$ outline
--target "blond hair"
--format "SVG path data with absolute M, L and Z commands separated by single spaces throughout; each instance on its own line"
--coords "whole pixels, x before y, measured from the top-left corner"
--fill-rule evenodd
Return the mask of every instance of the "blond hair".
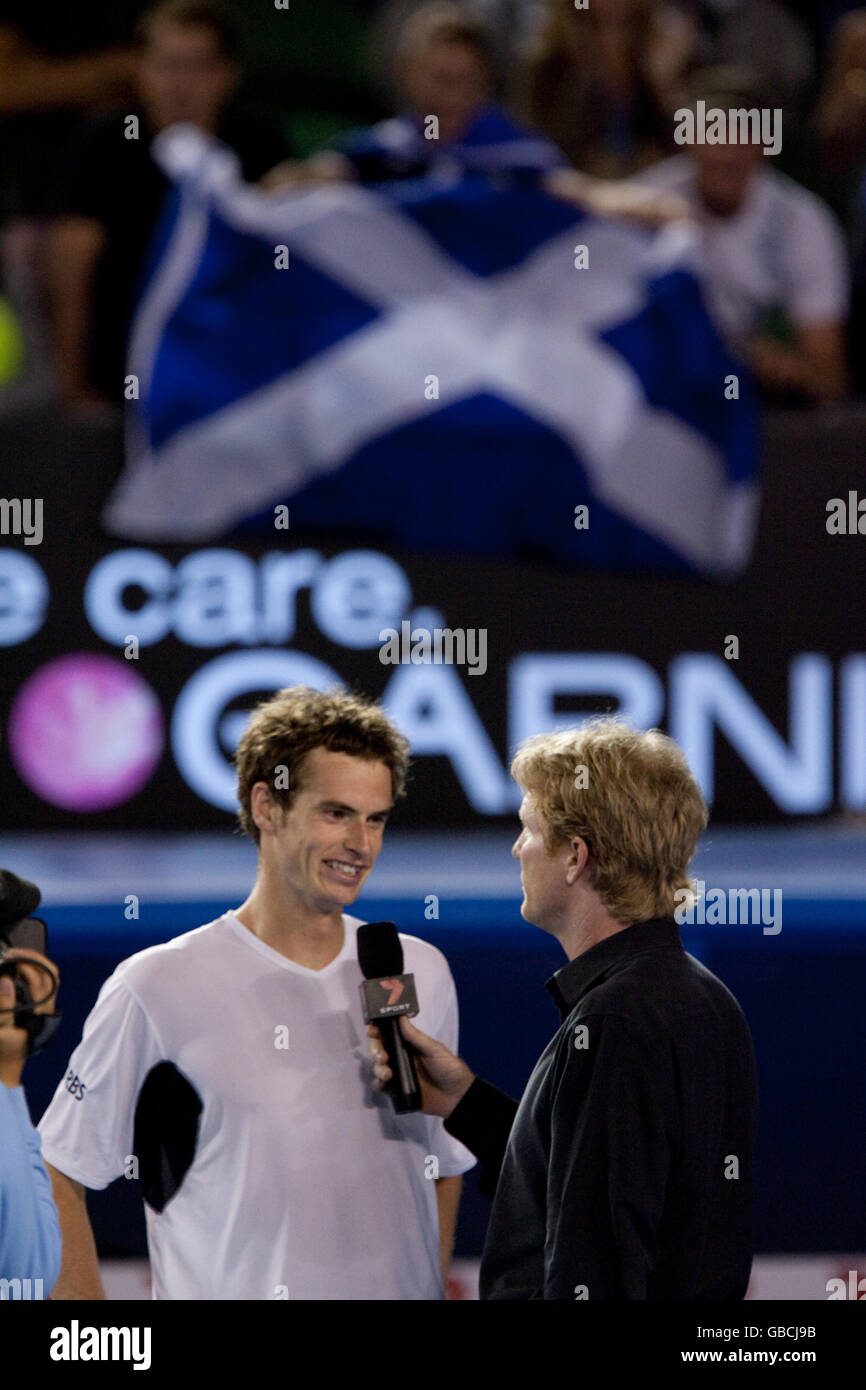
M 693 894 L 695 885 L 686 872 L 708 818 L 705 802 L 680 748 L 660 730 L 638 731 L 615 718 L 596 718 L 577 729 L 535 736 L 523 742 L 512 762 L 511 774 L 529 795 L 542 823 L 545 846 L 549 854 L 578 835 L 588 843 L 591 883 L 611 917 L 628 925 L 673 914 L 679 891 Z
M 371 761 L 382 761 L 390 770 L 393 801 L 404 795 L 409 759 L 409 745 L 378 704 L 361 696 L 336 689 L 325 692 L 302 686 L 287 687 L 257 706 L 237 747 L 235 762 L 238 782 L 239 820 L 241 828 L 258 844 L 261 836 L 251 814 L 251 792 L 257 782 L 266 782 L 271 796 L 286 811 L 303 785 L 304 762 L 309 752 L 318 747 Z M 279 779 L 277 770 L 283 768 L 288 775 Z
M 432 0 L 409 16 L 400 29 L 397 40 L 395 59 L 398 70 L 411 57 L 424 54 L 430 46 L 437 43 L 462 45 L 471 48 L 486 68 L 491 79 L 495 73 L 495 63 L 490 32 L 484 22 L 461 5 L 447 0 Z

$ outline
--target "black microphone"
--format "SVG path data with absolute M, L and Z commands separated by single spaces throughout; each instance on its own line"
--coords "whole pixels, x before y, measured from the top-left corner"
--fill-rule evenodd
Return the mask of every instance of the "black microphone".
M 415 1016 L 419 1011 L 414 976 L 403 974 L 403 951 L 395 923 L 383 922 L 361 924 L 357 931 L 358 959 L 364 979 L 360 986 L 365 1022 L 377 1024 L 388 1056 L 392 1077 L 384 1089 L 391 1099 L 396 1112 L 402 1114 L 421 1110 L 421 1094 L 413 1057 L 406 1044 L 399 1027 L 399 1015 Z

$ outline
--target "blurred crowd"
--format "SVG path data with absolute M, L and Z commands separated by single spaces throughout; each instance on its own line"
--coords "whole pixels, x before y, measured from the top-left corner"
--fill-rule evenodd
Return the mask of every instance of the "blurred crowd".
M 750 364 L 767 400 L 800 405 L 861 395 L 866 389 L 866 179 L 866 10 L 835 3 L 784 5 L 778 0 L 468 0 L 462 4 L 409 0 L 321 0 L 310 6 L 244 0 L 89 0 L 85 6 L 0 0 L 0 408 L 51 402 L 75 416 L 110 416 L 122 401 L 125 346 L 150 241 L 169 186 L 149 152 L 154 134 L 178 121 L 193 122 L 236 150 L 246 178 L 272 190 L 304 180 L 354 179 L 369 184 L 424 175 L 455 164 L 504 177 L 542 178 L 550 192 L 604 212 L 656 221 L 688 214 L 698 232 L 708 308 L 733 349 Z M 717 107 L 781 112 L 781 147 L 770 157 L 755 143 L 677 144 L 675 111 Z M 438 118 L 437 139 L 429 139 L 429 115 Z

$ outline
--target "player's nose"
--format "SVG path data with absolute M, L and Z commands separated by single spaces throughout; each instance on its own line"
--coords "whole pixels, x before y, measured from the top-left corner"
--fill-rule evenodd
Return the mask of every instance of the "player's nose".
M 345 849 L 365 863 L 369 863 L 371 844 L 371 832 L 366 825 L 356 824 L 349 827 L 344 842 Z

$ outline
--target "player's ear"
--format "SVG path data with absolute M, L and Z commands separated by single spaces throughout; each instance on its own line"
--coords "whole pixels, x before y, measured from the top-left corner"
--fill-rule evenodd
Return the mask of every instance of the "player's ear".
M 582 836 L 574 836 L 571 840 L 569 853 L 566 866 L 568 882 L 573 883 L 581 873 L 585 871 L 589 858 L 589 844 Z
M 277 829 L 280 806 L 272 795 L 268 782 L 260 781 L 253 785 L 250 795 L 250 808 L 253 821 L 261 832 L 272 832 Z

